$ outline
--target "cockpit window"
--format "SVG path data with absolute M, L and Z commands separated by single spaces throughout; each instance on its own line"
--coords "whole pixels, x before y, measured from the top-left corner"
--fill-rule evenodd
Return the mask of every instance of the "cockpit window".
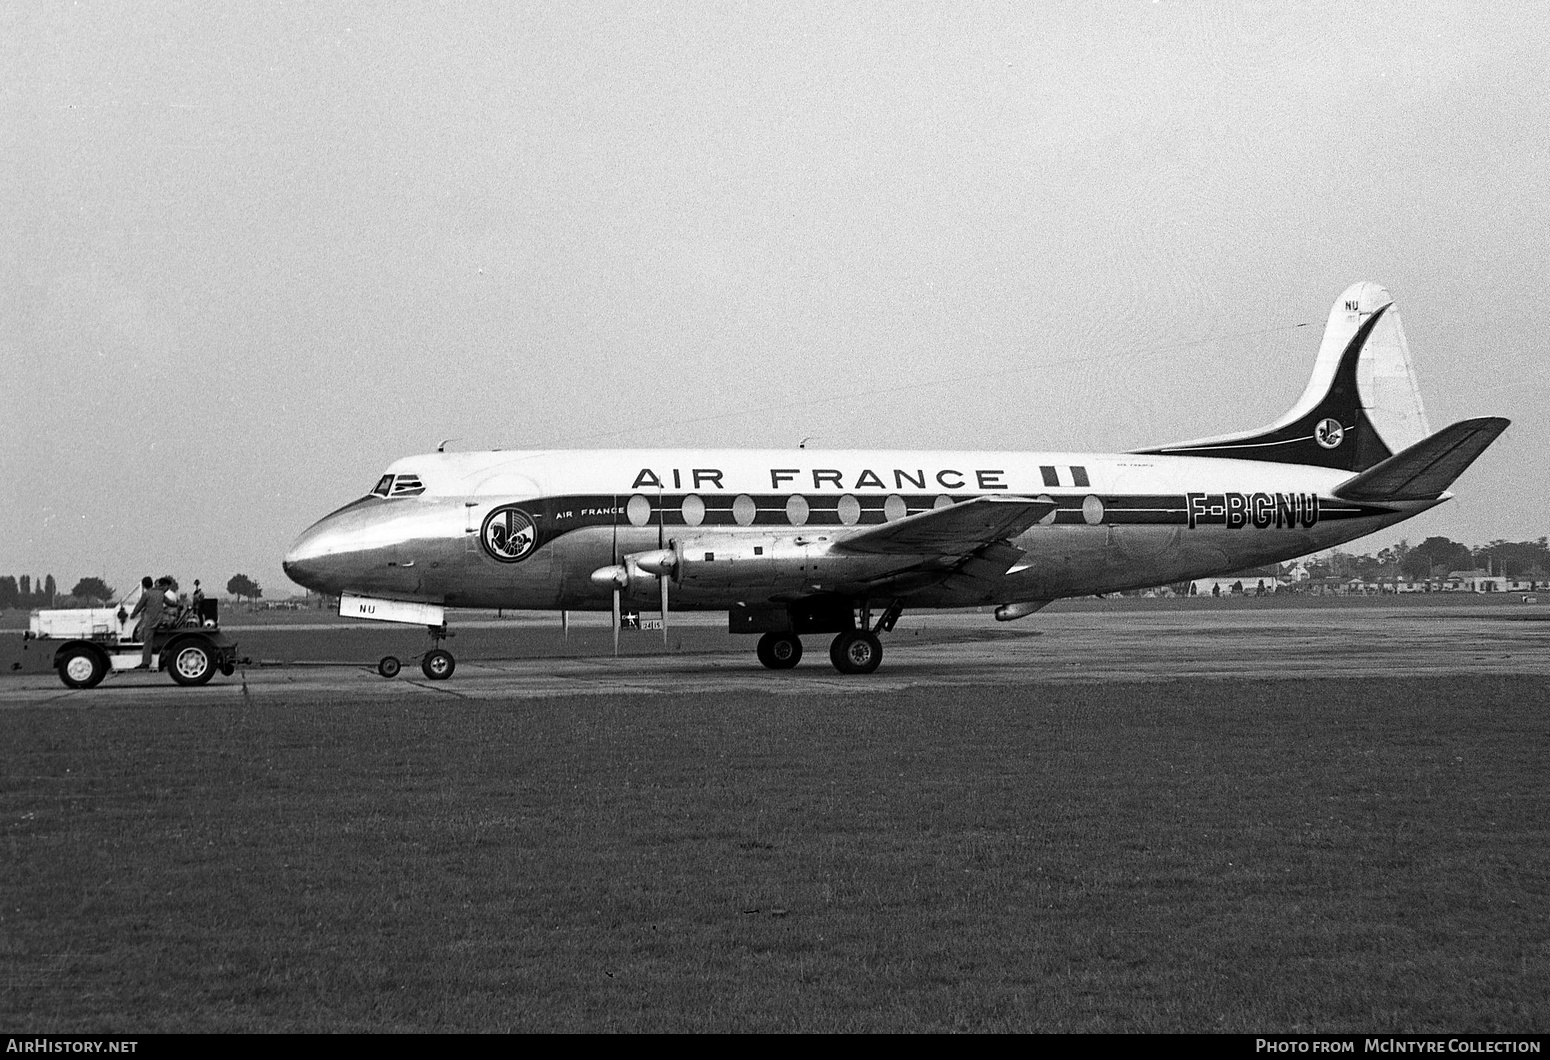
M 386 474 L 380 480 L 368 495 L 386 498 L 397 498 L 415 496 L 425 493 L 425 487 L 417 475 L 409 474 L 394 475 Z

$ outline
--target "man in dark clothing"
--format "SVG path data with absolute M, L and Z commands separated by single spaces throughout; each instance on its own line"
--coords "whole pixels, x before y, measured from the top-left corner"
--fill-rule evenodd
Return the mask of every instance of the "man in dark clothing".
M 130 616 L 144 615 L 136 629 L 136 635 L 143 640 L 141 669 L 151 669 L 152 650 L 154 631 L 162 615 L 164 606 L 164 593 L 153 586 L 152 578 L 145 576 L 142 580 L 142 588 L 141 597 Z

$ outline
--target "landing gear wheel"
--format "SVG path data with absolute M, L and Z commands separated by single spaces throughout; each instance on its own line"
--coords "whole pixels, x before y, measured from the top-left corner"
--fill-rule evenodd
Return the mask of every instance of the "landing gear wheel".
M 756 650 L 759 661 L 767 668 L 774 670 L 790 669 L 797 665 L 803 654 L 802 644 L 797 636 L 787 633 L 768 633 L 761 637 Z
M 199 641 L 181 643 L 176 649 L 168 669 L 173 681 L 179 685 L 188 686 L 204 685 L 210 681 L 216 670 L 214 654 L 208 644 Z
M 68 650 L 59 661 L 58 670 L 61 680 L 65 686 L 77 689 L 89 689 L 100 683 L 107 671 L 107 661 L 97 652 L 90 648 L 79 647 Z
M 377 671 L 381 677 L 389 679 L 395 678 L 399 674 L 402 664 L 396 656 L 387 655 L 380 660 L 377 666 Z
M 454 672 L 456 663 L 451 653 L 443 649 L 434 649 L 425 655 L 422 661 L 422 671 L 429 680 L 444 680 L 450 677 Z
M 874 672 L 881 663 L 882 649 L 879 639 L 868 631 L 852 631 L 837 635 L 830 648 L 831 662 L 839 672 L 847 674 L 868 674 Z
M 235 666 L 230 663 L 223 663 L 219 668 L 223 676 L 229 677 L 233 675 L 235 671 Z

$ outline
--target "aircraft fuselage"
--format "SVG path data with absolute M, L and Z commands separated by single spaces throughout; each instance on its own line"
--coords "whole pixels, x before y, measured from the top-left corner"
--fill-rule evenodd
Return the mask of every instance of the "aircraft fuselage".
M 775 605 L 817 593 L 860 597 L 913 565 L 897 555 L 850 555 L 834 547 L 856 531 L 980 496 L 1046 499 L 1054 509 L 1011 540 L 1005 568 L 933 577 L 929 567 L 907 586 L 910 607 L 952 608 L 1050 599 L 1152 586 L 1294 558 L 1371 533 L 1434 505 L 1438 500 L 1357 504 L 1332 496 L 1349 472 L 1255 461 L 1123 454 L 780 450 L 774 451 L 588 451 L 431 454 L 398 460 L 384 477 L 385 494 L 369 495 L 324 518 L 304 533 L 286 559 L 289 576 L 309 588 L 468 607 L 608 610 L 613 592 L 590 577 L 596 570 L 672 545 L 684 556 L 684 567 L 670 575 L 673 610 L 714 610 Z M 657 600 L 656 574 L 634 567 L 624 597 L 642 605 Z
M 1288 412 L 1263 428 L 1114 454 L 969 451 L 631 450 L 434 454 L 396 462 L 368 496 L 321 520 L 299 538 L 284 565 L 294 581 L 323 592 L 351 594 L 355 614 L 436 615 L 446 606 L 582 610 L 631 606 L 727 611 L 730 631 L 762 634 L 757 657 L 769 669 L 788 669 L 802 659 L 802 634 L 835 634 L 829 658 L 842 673 L 871 673 L 902 609 L 996 606 L 996 619 L 1019 619 L 1057 598 L 1149 587 L 1233 572 L 1306 555 L 1374 532 L 1448 500 L 1446 489 L 1510 424 L 1499 416 L 1465 419 L 1432 433 L 1427 422 L 1400 319 L 1385 288 L 1365 280 L 1351 286 L 1334 302 L 1307 387 Z M 436 649 L 421 665 L 433 680 L 452 673 L 451 654 Z M 397 671 L 397 660 L 383 660 L 384 676 Z

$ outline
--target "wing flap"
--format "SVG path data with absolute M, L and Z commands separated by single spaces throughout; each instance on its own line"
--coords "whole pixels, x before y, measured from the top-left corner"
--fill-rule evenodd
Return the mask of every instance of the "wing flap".
M 978 497 L 961 503 L 911 515 L 896 521 L 866 528 L 835 543 L 836 551 L 867 554 L 966 556 L 996 542 L 1015 537 L 1056 509 L 1051 501 L 1016 497 Z

